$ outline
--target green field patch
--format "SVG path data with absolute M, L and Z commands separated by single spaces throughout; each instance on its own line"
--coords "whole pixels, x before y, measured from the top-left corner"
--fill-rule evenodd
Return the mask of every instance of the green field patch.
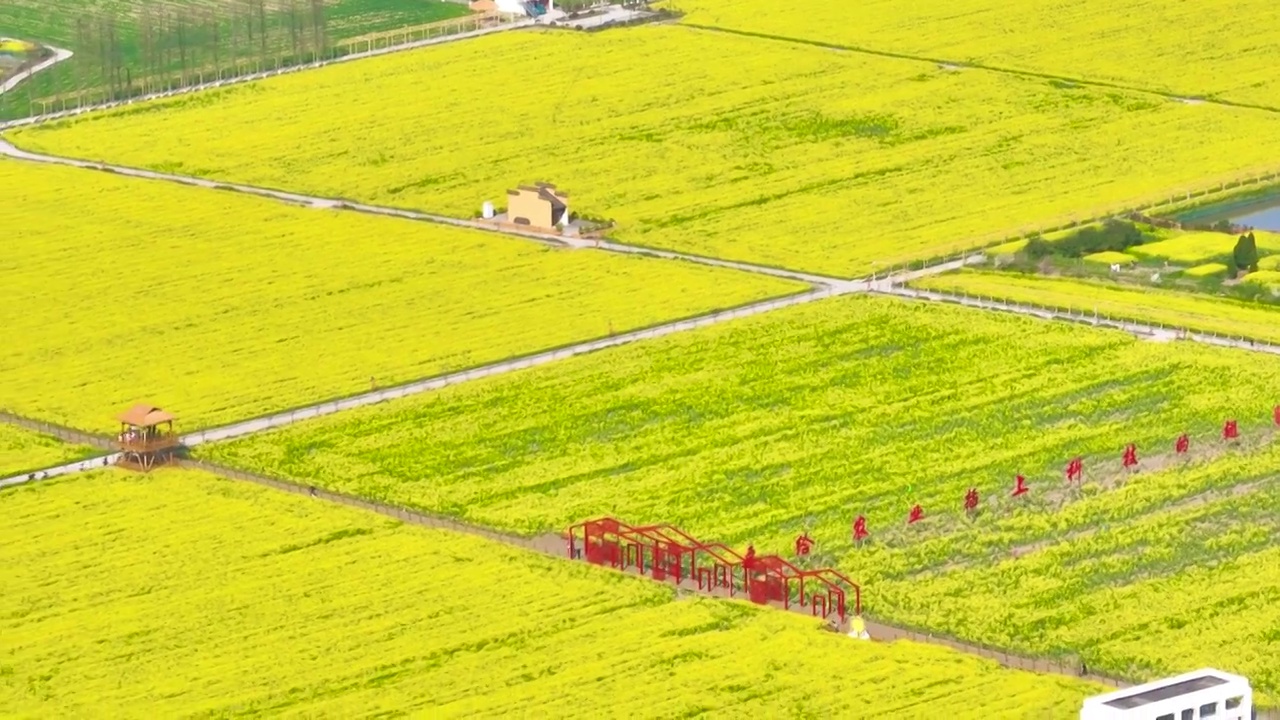
M 1186 232 L 1163 241 L 1136 246 L 1129 249 L 1130 254 L 1146 259 L 1163 260 L 1181 264 L 1196 265 L 1221 259 L 1225 261 L 1231 257 L 1238 240 L 1237 236 L 1228 233 L 1208 232 Z M 1280 234 L 1254 231 L 1260 256 L 1280 252 Z
M 1227 266 L 1222 263 L 1207 263 L 1189 268 L 1183 271 L 1183 275 L 1195 278 L 1222 277 L 1226 275 L 1228 270 Z
M 1280 270 L 1273 270 L 1261 270 L 1250 273 L 1242 278 L 1242 282 L 1272 286 L 1280 285 Z
M 1106 265 L 1111 265 L 1115 264 L 1126 265 L 1135 263 L 1138 259 L 1132 255 L 1126 253 L 1114 251 L 1106 251 L 1083 256 L 1083 260 L 1092 263 Z

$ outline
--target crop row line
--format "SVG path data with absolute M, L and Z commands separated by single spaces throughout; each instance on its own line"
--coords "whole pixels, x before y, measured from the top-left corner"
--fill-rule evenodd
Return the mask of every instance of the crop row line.
M 1187 328 L 1162 325 L 1153 325 L 1111 316 L 1099 312 L 1089 313 L 1059 306 L 1048 306 L 1014 302 L 994 297 L 985 297 L 909 288 L 898 285 L 879 285 L 874 292 L 909 299 L 952 303 L 972 308 L 1011 313 L 1048 320 L 1059 320 L 1121 330 L 1137 337 L 1157 341 L 1187 340 L 1214 346 L 1280 355 L 1280 346 L 1244 337 L 1229 337 L 1207 332 L 1194 332 Z
M 682 22 L 680 26 L 702 31 L 800 45 L 898 60 L 926 63 L 950 69 L 970 69 L 1025 78 L 1037 79 L 1151 95 L 1182 102 L 1191 102 L 1272 113 L 1280 113 L 1280 108 L 1195 95 L 1186 95 L 1167 90 L 1135 86 L 1116 82 L 1004 67 L 971 61 L 936 58 L 860 46 L 846 45 L 802 38 L 721 27 L 717 26 Z

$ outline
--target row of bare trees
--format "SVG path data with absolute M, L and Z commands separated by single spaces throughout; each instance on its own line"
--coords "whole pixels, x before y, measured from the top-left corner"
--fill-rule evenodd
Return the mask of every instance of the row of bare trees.
M 73 63 L 73 84 L 79 88 L 103 88 L 113 96 L 131 94 L 136 82 L 145 78 L 169 77 L 184 84 L 198 74 L 205 76 L 241 71 L 247 66 L 265 66 L 291 62 L 304 62 L 328 54 L 331 49 L 323 0 L 225 0 L 215 5 L 177 5 L 162 3 L 144 5 L 142 9 L 127 16 L 104 11 L 88 12 L 76 18 L 74 32 L 77 62 Z

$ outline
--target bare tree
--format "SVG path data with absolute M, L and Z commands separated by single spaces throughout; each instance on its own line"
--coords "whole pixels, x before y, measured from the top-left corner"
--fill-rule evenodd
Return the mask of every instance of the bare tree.
M 76 48 L 88 48 L 92 46 L 91 33 L 91 27 L 88 19 L 83 14 L 76 17 Z M 93 84 L 90 64 L 86 62 L 77 64 L 78 71 L 76 81 L 78 90 L 82 93 Z
M 231 75 L 237 75 L 239 70 L 240 46 L 240 39 L 239 4 L 233 4 L 228 6 L 227 16 L 228 20 L 228 49 L 230 56 Z
M 212 39 L 211 48 L 212 46 L 213 64 L 214 70 L 216 74 L 220 75 L 221 68 L 220 59 L 220 24 L 218 15 L 216 9 L 210 8 L 208 17 L 211 27 Z
M 251 50 L 254 43 L 254 37 L 253 0 L 244 0 L 245 6 L 244 13 L 244 17 L 247 27 L 247 37 L 248 45 Z
M 124 68 L 124 59 L 117 27 L 116 15 L 112 14 L 107 16 L 107 25 L 110 71 L 113 98 L 125 93 Z
M 144 83 L 147 76 L 154 73 L 154 40 L 150 18 L 150 7 L 144 7 L 139 15 L 137 33 L 140 52 L 140 74 Z
M 311 16 L 313 35 L 313 44 L 317 58 L 325 52 L 327 45 L 327 40 L 325 11 L 324 0 L 311 0 Z
M 258 4 L 259 28 L 259 34 L 261 47 L 262 61 L 265 64 L 268 55 L 267 32 L 267 16 L 265 8 L 265 0 L 257 0 Z
M 300 21 L 298 11 L 297 0 L 290 0 L 289 16 L 290 26 L 290 33 L 292 56 L 296 59 L 299 53 Z
M 172 53 L 172 44 L 171 40 L 173 31 L 172 21 L 173 17 L 169 12 L 161 10 L 157 17 L 158 30 L 157 36 L 161 44 L 161 50 L 159 54 L 160 68 L 165 78 L 167 87 L 173 62 Z
M 180 64 L 181 82 L 183 85 L 187 85 L 188 52 L 187 44 L 186 17 L 185 12 L 180 11 L 175 15 L 176 25 L 176 35 L 178 47 Z

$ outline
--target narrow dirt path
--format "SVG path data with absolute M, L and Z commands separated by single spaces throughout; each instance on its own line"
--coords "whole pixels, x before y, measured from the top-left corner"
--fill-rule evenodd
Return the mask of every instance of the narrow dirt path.
M 411 524 L 469 534 L 522 549 L 540 553 L 569 562 L 585 562 L 569 558 L 568 538 L 556 533 L 546 533 L 532 537 L 525 537 L 499 531 L 445 517 L 371 501 L 345 494 L 333 492 L 259 474 L 246 472 L 206 461 L 184 460 L 182 465 L 230 479 L 251 482 L 280 490 L 378 513 Z M 1130 683 L 1101 675 L 1081 673 L 1078 662 L 1026 657 L 878 621 L 865 619 L 865 627 L 871 641 L 888 642 L 904 639 L 948 647 L 961 652 L 989 659 L 1009 668 L 1090 680 L 1118 688 L 1129 687 Z M 673 586 L 679 594 L 730 599 L 725 589 L 701 590 L 695 581 L 687 579 L 679 583 L 670 579 L 663 583 Z M 825 619 L 828 628 L 845 634 L 851 630 L 851 621 L 840 622 L 834 613 Z M 807 608 L 796 606 L 784 608 L 781 603 L 769 603 L 776 609 L 813 617 Z M 641 576 L 637 568 L 629 567 L 620 571 Z

